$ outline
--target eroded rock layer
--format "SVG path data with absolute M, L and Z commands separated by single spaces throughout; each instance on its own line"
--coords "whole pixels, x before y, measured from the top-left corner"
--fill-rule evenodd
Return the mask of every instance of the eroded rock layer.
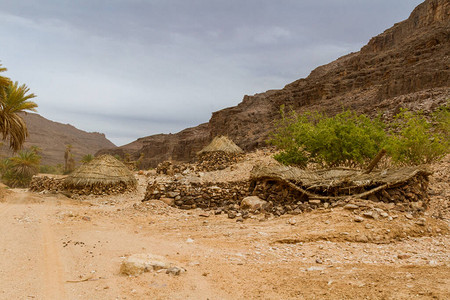
M 144 154 L 144 162 L 141 167 L 155 167 L 164 160 L 189 161 L 195 157 L 195 153 L 208 143 L 214 136 L 226 135 L 244 150 L 249 150 L 265 145 L 269 133 L 273 127 L 273 121 L 279 117 L 279 108 L 283 105 L 299 112 L 317 110 L 330 114 L 335 114 L 345 109 L 351 109 L 371 115 L 383 113 L 385 117 L 390 118 L 403 107 L 430 112 L 447 102 L 450 97 L 450 2 L 446 0 L 427 0 L 416 8 L 407 20 L 396 24 L 381 34 L 373 38 L 358 52 L 349 54 L 316 69 L 306 78 L 292 82 L 280 90 L 273 90 L 251 96 L 245 96 L 239 105 L 214 112 L 209 122 L 173 135 L 157 135 L 143 138 L 115 150 L 102 150 L 121 154 L 128 153 L 136 159 Z

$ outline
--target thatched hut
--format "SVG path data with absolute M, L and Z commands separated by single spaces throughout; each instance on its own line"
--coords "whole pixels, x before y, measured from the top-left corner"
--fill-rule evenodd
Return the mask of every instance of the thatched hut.
M 223 169 L 238 161 L 241 158 L 244 151 L 232 141 L 232 140 L 225 136 L 220 136 L 214 138 L 211 143 L 198 152 L 197 153 L 200 164 L 200 169 L 204 171 L 211 171 Z
M 209 145 L 205 146 L 202 150 L 197 153 L 199 155 L 203 153 L 212 152 L 216 152 L 235 153 L 233 154 L 239 153 L 243 153 L 243 150 L 232 141 L 232 140 L 225 136 L 220 136 L 214 138 Z
M 79 194 L 115 194 L 136 189 L 137 182 L 132 172 L 120 161 L 110 155 L 101 155 L 90 162 L 81 166 L 64 180 L 64 185 L 67 190 Z

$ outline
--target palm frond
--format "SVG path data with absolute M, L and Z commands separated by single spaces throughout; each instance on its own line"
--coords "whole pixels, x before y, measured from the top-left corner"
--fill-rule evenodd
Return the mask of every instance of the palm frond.
M 6 89 L 9 85 L 11 81 L 10 80 L 10 79 L 6 77 L 0 76 L 0 102 L 4 101 L 4 100 L 6 96 Z M 4 68 L 0 63 L 0 73 L 5 71 L 8 69 Z
M 14 152 L 20 150 L 28 135 L 28 131 L 25 123 L 22 118 L 18 113 L 26 111 L 36 111 L 37 104 L 29 100 L 37 96 L 34 94 L 29 92 L 29 88 L 24 84 L 19 86 L 18 82 L 9 82 L 8 86 L 4 89 L 0 88 L 3 92 L 3 97 L 0 95 L 0 134 L 2 135 L 2 139 L 6 140 L 9 135 L 10 147 Z
M 32 111 L 36 111 L 37 104 L 29 100 L 37 96 L 33 93 L 29 93 L 30 89 L 24 84 L 20 85 L 16 80 L 16 82 L 10 83 L 6 89 L 5 107 L 11 113 L 15 113 L 22 112 L 26 110 Z

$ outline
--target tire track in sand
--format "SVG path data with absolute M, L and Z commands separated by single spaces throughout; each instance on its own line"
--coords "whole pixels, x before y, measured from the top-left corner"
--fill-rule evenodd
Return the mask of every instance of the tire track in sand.
M 46 299 L 66 299 L 66 295 L 64 283 L 64 270 L 56 243 L 54 234 L 48 222 L 48 213 L 44 210 L 41 214 L 41 221 L 42 243 L 43 250 L 42 261 L 44 273 L 45 285 L 45 290 Z
M 36 276 L 25 276 L 29 280 L 23 290 L 15 291 L 18 293 L 27 293 L 31 295 L 36 295 L 37 299 L 52 299 L 62 300 L 67 299 L 64 283 L 64 269 L 60 257 L 49 217 L 54 211 L 54 204 L 43 203 L 35 204 L 33 197 L 25 191 L 15 190 L 8 197 L 6 202 L 0 203 L 0 219 L 10 225 L 6 230 L 13 230 L 6 236 L 11 240 L 15 233 L 20 234 L 17 238 L 18 243 L 13 243 L 17 248 L 20 244 L 27 248 L 24 252 L 9 258 L 13 260 L 17 257 L 32 260 L 29 271 L 34 272 Z M 14 279 L 9 283 L 21 288 L 19 280 Z M 24 223 L 20 222 L 22 216 L 31 217 Z M 7 289 L 10 296 L 15 293 Z M 7 276 L 12 274 L 2 272 Z M 18 220 L 15 216 L 21 216 Z M 7 299 L 16 299 L 10 297 Z M 19 247 L 16 251 L 20 251 Z

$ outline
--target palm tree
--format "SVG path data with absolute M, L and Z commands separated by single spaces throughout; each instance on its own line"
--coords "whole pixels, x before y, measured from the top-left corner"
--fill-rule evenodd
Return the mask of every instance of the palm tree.
M 4 94 L 4 89 L 9 85 L 10 81 L 10 79 L 6 77 L 0 76 L 0 88 L 1 94 L 0 92 L 0 97 L 3 98 Z M 5 71 L 8 69 L 4 68 L 0 63 L 0 73 Z
M 25 140 L 28 135 L 28 131 L 25 123 L 21 116 L 17 113 L 28 111 L 36 111 L 37 104 L 29 100 L 37 96 L 34 94 L 29 92 L 29 88 L 24 84 L 19 86 L 18 82 L 10 82 L 6 86 L 2 85 L 0 99 L 0 132 L 4 141 L 9 135 L 9 140 L 10 148 L 15 152 L 21 149 Z M 4 84 L 4 77 L 0 77 L 0 84 Z M 0 71 L 4 71 L 3 67 Z
M 67 144 L 66 147 L 64 157 L 65 161 L 64 170 L 64 174 L 68 174 L 72 172 L 73 171 L 72 164 L 73 156 L 71 152 L 72 148 L 72 146 L 71 144 Z
M 13 187 L 24 187 L 28 186 L 31 181 L 33 176 L 39 172 L 39 167 L 41 158 L 34 148 L 32 149 L 19 152 L 18 155 L 9 159 L 8 160 L 5 165 L 5 170 L 3 174 L 2 178 L 8 186 Z

